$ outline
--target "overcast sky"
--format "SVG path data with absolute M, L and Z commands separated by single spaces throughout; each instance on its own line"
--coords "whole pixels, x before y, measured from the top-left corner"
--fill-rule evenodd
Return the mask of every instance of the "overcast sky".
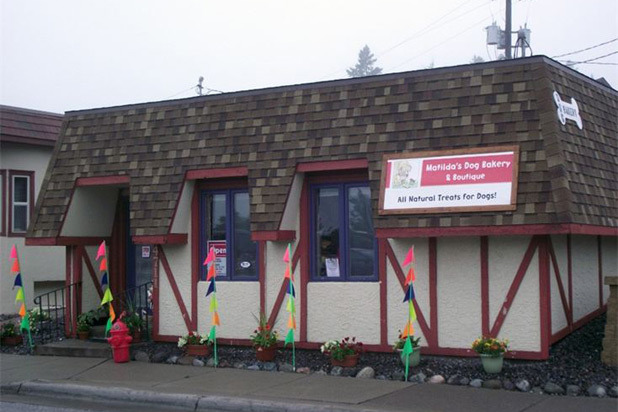
M 345 69 L 355 64 L 359 49 L 368 44 L 385 73 L 469 63 L 475 54 L 488 61 L 496 59 L 496 48 L 486 46 L 485 27 L 495 20 L 503 29 L 505 0 L 346 0 L 159 1 L 110 0 L 106 1 L 64 0 L 0 0 L 1 51 L 0 104 L 62 113 L 67 111 L 194 96 L 198 77 L 204 76 L 204 87 L 227 92 L 348 77 Z M 534 54 L 556 56 L 597 45 L 618 38 L 618 0 L 513 0 L 513 30 L 525 24 L 532 30 L 531 43 Z M 605 78 L 618 89 L 618 65 L 580 64 L 577 69 L 587 75 Z M 618 40 L 603 46 L 561 58 L 578 62 L 618 51 Z M 595 62 L 618 63 L 618 53 Z

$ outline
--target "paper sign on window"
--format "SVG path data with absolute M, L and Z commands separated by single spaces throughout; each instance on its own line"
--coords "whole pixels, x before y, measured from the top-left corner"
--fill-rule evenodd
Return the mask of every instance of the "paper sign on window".
M 227 262 L 227 248 L 225 240 L 212 240 L 207 242 L 207 250 L 210 250 L 211 246 L 215 248 L 215 272 L 217 277 L 222 276 L 226 276 Z

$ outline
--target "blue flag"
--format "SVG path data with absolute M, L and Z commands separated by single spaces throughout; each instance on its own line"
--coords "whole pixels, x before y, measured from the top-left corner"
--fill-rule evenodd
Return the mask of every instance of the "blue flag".
M 214 292 L 216 292 L 215 282 L 213 281 L 211 281 L 208 288 L 207 292 L 205 296 L 207 297 L 210 294 Z
M 15 279 L 13 287 L 14 289 L 16 286 L 23 287 L 21 276 L 22 275 L 18 273 Z
M 291 294 L 294 298 L 296 297 L 295 293 L 295 289 L 293 284 L 292 282 L 291 287 L 287 288 L 287 292 L 285 293 L 290 294 L 290 290 L 291 290 Z
M 103 276 L 101 280 L 101 286 L 108 285 L 108 277 L 107 272 L 104 272 Z
M 405 302 L 415 298 L 415 294 L 414 291 L 412 284 L 410 284 L 406 292 L 403 302 Z

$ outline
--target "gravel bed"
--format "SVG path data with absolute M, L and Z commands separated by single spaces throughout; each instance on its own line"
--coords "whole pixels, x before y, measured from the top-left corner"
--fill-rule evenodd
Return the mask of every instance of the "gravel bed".
M 612 396 L 616 396 L 616 387 L 618 383 L 618 368 L 607 366 L 600 361 L 606 316 L 602 315 L 593 320 L 583 327 L 551 347 L 549 359 L 545 361 L 505 360 L 502 373 L 492 375 L 484 372 L 479 358 L 446 357 L 422 355 L 420 366 L 411 369 L 410 374 L 418 376 L 410 380 L 427 381 L 433 376 L 440 375 L 450 383 L 463 384 L 477 380 L 487 382 L 486 386 L 497 385 L 506 389 L 516 390 L 522 381 L 527 381 L 528 385 L 523 385 L 519 390 L 552 393 L 560 394 L 571 385 L 576 385 L 580 396 L 587 396 L 589 389 L 595 385 L 601 385 Z M 376 379 L 403 379 L 403 367 L 399 359 L 395 354 L 383 353 L 363 353 L 356 368 L 336 369 L 332 368 L 327 357 L 315 350 L 296 350 L 296 367 L 308 372 L 354 376 L 365 367 L 370 367 L 374 370 Z M 231 367 L 257 369 L 282 370 L 288 368 L 292 361 L 290 349 L 280 349 L 275 359 L 276 365 L 266 365 L 256 362 L 253 347 L 219 346 L 218 351 L 220 367 Z M 173 343 L 144 342 L 134 349 L 134 356 L 141 351 L 139 358 L 154 362 L 183 363 L 183 352 Z M 29 354 L 29 348 L 24 345 L 16 348 L 2 347 L 2 353 Z M 554 392 L 548 383 L 556 385 L 561 388 Z M 205 365 L 209 359 L 200 359 Z M 482 385 L 481 381 L 476 381 L 476 385 Z

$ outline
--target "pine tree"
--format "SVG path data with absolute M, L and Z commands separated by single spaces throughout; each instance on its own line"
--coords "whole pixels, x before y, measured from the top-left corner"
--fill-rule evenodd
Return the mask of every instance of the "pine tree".
M 377 59 L 375 59 L 368 46 L 366 44 L 360 51 L 358 57 L 358 61 L 356 65 L 346 70 L 349 77 L 362 77 L 381 74 L 382 68 L 373 66 Z

